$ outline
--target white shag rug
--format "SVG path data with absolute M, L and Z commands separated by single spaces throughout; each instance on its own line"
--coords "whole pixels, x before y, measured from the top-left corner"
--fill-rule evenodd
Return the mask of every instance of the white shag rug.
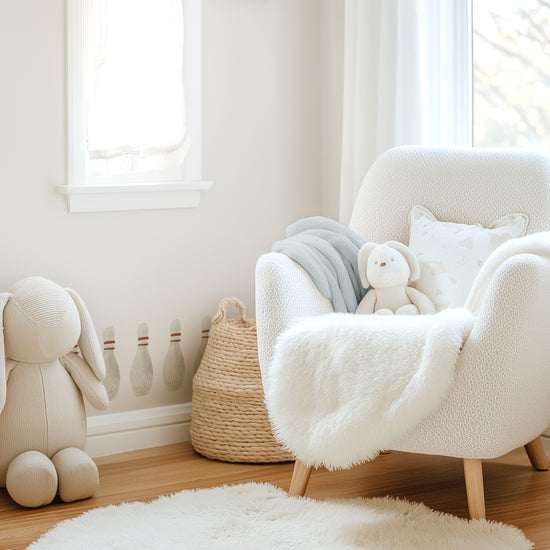
M 29 546 L 28 550 L 191 550 L 344 550 L 348 549 L 405 550 L 443 549 L 448 550 L 514 550 L 533 549 L 532 545 L 517 528 L 499 523 L 482 520 L 467 520 L 436 512 L 423 505 L 390 498 L 317 500 L 301 497 L 288 497 L 284 491 L 267 484 L 250 483 L 238 485 L 180 492 L 148 503 L 137 502 L 95 509 L 69 520 L 62 522 Z

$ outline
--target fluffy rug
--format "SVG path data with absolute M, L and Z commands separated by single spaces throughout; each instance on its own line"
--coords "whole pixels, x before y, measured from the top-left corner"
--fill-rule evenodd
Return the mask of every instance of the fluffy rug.
M 422 550 L 440 548 L 447 550 L 522 550 L 534 547 L 516 527 L 483 520 L 466 520 L 433 511 L 423 505 L 388 498 L 332 500 L 319 501 L 307 498 L 288 497 L 284 491 L 267 484 L 249 483 L 238 485 L 182 492 L 147 503 L 130 503 L 91 510 L 78 517 L 60 523 L 30 546 L 28 550 L 151 550 L 156 549 L 173 550 L 344 550 L 349 549 Z
M 448 393 L 454 378 L 457 356 L 474 323 L 475 316 L 462 308 L 429 315 L 413 316 L 395 316 L 328 314 L 301 320 L 278 338 L 267 380 L 266 402 L 275 435 L 295 456 L 307 464 L 332 468 L 347 468 L 363 461 L 372 459 L 382 450 L 392 448 L 392 444 L 438 408 Z

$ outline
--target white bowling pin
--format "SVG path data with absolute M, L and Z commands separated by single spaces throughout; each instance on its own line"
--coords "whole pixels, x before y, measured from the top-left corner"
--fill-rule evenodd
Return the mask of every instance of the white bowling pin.
M 130 371 L 130 378 L 133 391 L 136 396 L 146 396 L 150 391 L 152 386 L 153 376 L 153 368 L 151 359 L 148 350 L 148 325 L 145 323 L 140 323 L 137 329 L 137 350 Z
M 110 326 L 103 331 L 104 348 L 103 355 L 106 368 L 106 376 L 103 382 L 107 392 L 110 401 L 114 400 L 118 393 L 120 386 L 120 370 L 114 353 L 115 347 L 115 334 L 114 327 Z
M 165 386 L 168 391 L 177 391 L 182 387 L 185 375 L 185 365 L 180 346 L 181 338 L 181 325 L 180 321 L 176 319 L 171 322 L 170 327 L 170 342 L 167 354 L 163 366 L 163 375 Z

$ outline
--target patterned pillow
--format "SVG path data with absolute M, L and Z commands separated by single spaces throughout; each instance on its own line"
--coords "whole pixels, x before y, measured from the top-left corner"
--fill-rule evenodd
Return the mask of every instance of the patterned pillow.
M 421 274 L 415 287 L 431 298 L 435 305 L 437 311 L 453 307 L 463 307 L 474 280 L 485 260 L 499 245 L 508 240 L 525 234 L 529 220 L 525 214 L 515 213 L 504 216 L 487 228 L 480 225 L 472 225 L 438 221 L 430 211 L 422 206 L 414 206 L 411 210 L 409 219 L 410 227 L 409 248 L 417 255 L 421 268 Z

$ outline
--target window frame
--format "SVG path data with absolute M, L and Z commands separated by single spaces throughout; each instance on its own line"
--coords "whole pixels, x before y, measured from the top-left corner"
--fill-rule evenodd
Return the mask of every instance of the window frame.
M 455 143 L 472 147 L 473 143 L 473 57 L 472 6 L 473 0 L 453 0 L 448 8 L 447 18 L 448 26 L 447 31 L 453 35 L 453 43 L 457 45 L 453 52 L 448 52 L 448 62 L 455 67 L 451 82 L 448 83 L 450 89 L 454 89 L 454 104 L 457 112 L 461 114 L 456 121 L 453 135 Z M 447 104 L 447 110 L 452 110 L 452 106 Z
M 424 6 L 430 22 L 428 26 L 431 32 L 430 39 L 432 47 L 428 49 L 428 62 L 434 70 L 433 74 L 438 76 L 430 82 L 431 97 L 442 98 L 442 104 L 438 106 L 437 119 L 430 121 L 439 127 L 442 141 L 441 145 L 447 145 L 463 147 L 473 147 L 473 71 L 472 22 L 472 0 L 445 0 L 441 1 L 425 0 Z
M 83 57 L 85 50 L 83 30 L 86 0 L 66 0 L 66 54 L 67 90 L 67 184 L 57 186 L 57 190 L 67 198 L 67 207 L 70 212 L 84 212 L 196 207 L 200 204 L 201 192 L 211 188 L 212 182 L 202 180 L 202 116 L 201 56 L 202 0 L 181 0 L 185 23 L 185 42 L 183 62 L 183 74 L 186 108 L 186 122 L 191 141 L 191 145 L 183 165 L 160 172 L 114 176 L 107 179 L 87 176 L 85 172 L 85 101 Z

